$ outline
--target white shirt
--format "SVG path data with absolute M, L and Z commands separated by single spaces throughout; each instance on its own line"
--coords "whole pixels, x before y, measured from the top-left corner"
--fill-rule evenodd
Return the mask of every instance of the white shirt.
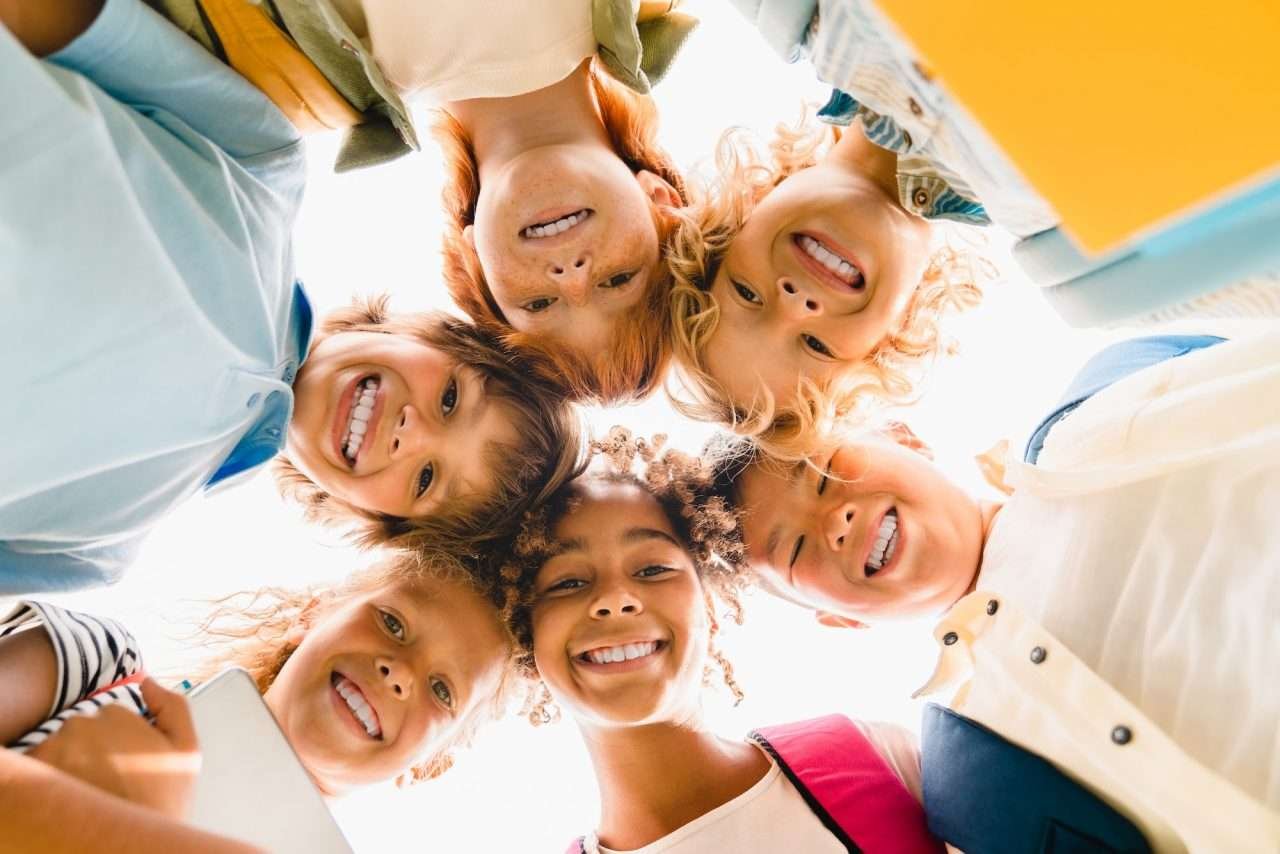
M 703 852 L 733 852 L 737 854 L 771 854 L 782 851 L 809 854 L 843 854 L 846 850 L 808 806 L 797 789 L 770 756 L 771 769 L 748 790 L 663 837 L 639 849 L 623 852 L 601 846 L 594 832 L 582 841 L 585 854 L 699 854 Z M 906 729 L 888 724 L 853 721 L 917 799 L 921 796 L 919 755 L 914 738 Z
M 1280 336 L 1272 334 L 1222 344 L 1150 367 L 1098 392 L 1054 428 L 1035 467 L 1016 462 L 1006 474 L 1016 493 L 997 518 L 988 542 L 977 590 L 957 603 L 934 632 L 941 645 L 938 668 L 922 694 L 954 689 L 950 706 L 1053 762 L 1139 823 L 1158 851 L 1277 850 L 1280 838 L 1280 684 L 1275 678 L 1280 645 L 1280 440 Z
M 567 77 L 582 61 L 596 53 L 591 0 L 539 0 L 535 2 L 512 2 L 508 0 L 434 0 L 428 3 L 409 0 L 345 0 L 336 5 L 351 29 L 368 43 L 385 77 L 406 98 L 419 97 L 433 103 L 484 97 L 509 97 L 545 88 Z

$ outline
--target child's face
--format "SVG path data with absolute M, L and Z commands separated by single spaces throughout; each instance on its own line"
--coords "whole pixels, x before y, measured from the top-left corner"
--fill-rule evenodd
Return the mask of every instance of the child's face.
M 482 705 L 494 697 L 502 678 L 508 647 L 497 613 L 480 595 L 461 584 L 428 578 L 417 583 L 401 582 L 327 606 L 290 632 L 297 647 L 266 694 L 267 703 L 307 769 L 325 792 L 336 795 L 350 788 L 392 778 L 445 743 Z
M 296 402 L 286 450 L 292 462 L 325 491 L 362 509 L 403 517 L 421 517 L 437 512 L 449 500 L 490 493 L 495 484 L 485 451 L 495 443 L 515 444 L 516 436 L 511 410 L 505 402 L 487 396 L 483 376 L 431 346 L 402 335 L 367 332 L 345 332 L 332 335 L 315 346 L 294 383 Z
M 637 485 L 589 482 L 579 487 L 583 502 L 556 525 L 555 537 L 566 549 L 543 565 L 536 579 L 537 600 L 533 612 L 534 653 L 538 670 L 556 701 L 581 722 L 602 726 L 625 726 L 684 719 L 696 712 L 710 630 L 702 587 L 692 561 L 655 498 Z
M 863 622 L 938 613 L 968 591 L 980 563 L 984 529 L 979 505 L 921 455 L 881 436 L 844 445 L 831 457 L 814 460 L 820 471 L 803 464 L 781 472 L 758 465 L 751 466 L 738 480 L 748 557 L 768 588 L 807 607 Z
M 763 384 L 782 406 L 794 402 L 798 379 L 805 377 L 821 384 L 865 359 L 899 324 L 929 261 L 930 227 L 926 221 L 907 212 L 867 177 L 847 169 L 835 170 L 826 161 L 787 178 L 758 204 L 728 250 L 712 284 L 711 295 L 720 309 L 720 319 L 705 348 L 705 367 L 739 407 L 749 406 Z
M 619 321 L 641 301 L 659 272 L 658 238 L 650 199 L 670 204 L 676 197 L 666 183 L 648 171 L 635 174 L 611 151 L 595 147 L 561 145 L 537 148 L 515 158 L 494 174 L 486 173 L 477 202 L 475 223 L 465 231 L 474 246 L 495 301 L 512 328 L 553 342 L 588 357 L 609 350 Z

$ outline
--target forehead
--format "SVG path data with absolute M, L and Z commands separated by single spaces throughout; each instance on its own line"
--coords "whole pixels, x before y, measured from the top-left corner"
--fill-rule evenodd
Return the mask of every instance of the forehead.
M 678 539 L 669 519 L 656 497 L 646 489 L 633 483 L 611 481 L 600 478 L 590 478 L 575 484 L 570 510 L 557 523 L 554 534 L 558 541 L 575 540 L 587 547 L 612 545 L 623 539 L 625 532 L 638 527 L 656 530 Z
M 512 460 L 520 446 L 520 429 L 523 419 L 514 401 L 493 397 L 489 402 L 470 439 L 472 446 L 463 450 L 458 465 L 459 482 L 455 491 L 458 498 L 482 499 L 495 491 L 500 476 L 494 467 L 515 465 L 520 461 Z
M 507 643 L 496 608 L 463 580 L 436 576 L 427 576 L 393 582 L 385 591 L 421 618 L 420 633 L 438 650 L 445 652 L 462 668 L 473 671 L 485 669 L 502 660 Z

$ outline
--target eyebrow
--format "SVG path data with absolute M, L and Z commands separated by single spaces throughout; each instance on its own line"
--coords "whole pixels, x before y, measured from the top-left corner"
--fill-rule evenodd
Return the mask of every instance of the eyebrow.
M 655 540 L 665 541 L 678 548 L 685 548 L 682 544 L 671 535 L 661 530 L 637 526 L 627 529 L 621 537 L 621 541 L 626 544 Z M 571 551 L 583 551 L 587 547 L 584 538 L 573 538 L 560 541 L 559 554 Z

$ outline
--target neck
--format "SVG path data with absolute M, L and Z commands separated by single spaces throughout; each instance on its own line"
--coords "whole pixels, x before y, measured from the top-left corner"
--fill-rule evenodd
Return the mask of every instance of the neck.
M 894 152 L 874 144 L 856 126 L 846 130 L 824 158 L 824 162 L 839 169 L 863 175 L 870 179 L 893 199 L 898 200 L 897 156 Z
M 699 720 L 683 724 L 667 723 L 625 728 L 581 727 L 594 768 L 602 799 L 599 833 L 601 844 L 616 849 L 636 849 L 653 842 L 746 791 L 766 774 L 770 762 L 759 750 L 744 742 L 728 742 L 701 728 Z
M 547 146 L 570 145 L 602 145 L 609 148 L 609 139 L 600 116 L 590 78 L 588 60 L 566 78 L 548 87 L 512 97 L 473 99 L 448 103 L 445 108 L 464 128 L 473 145 L 482 184 L 485 172 L 496 168 L 529 150 Z
M 1003 502 L 993 501 L 979 501 L 978 506 L 981 519 L 981 545 L 978 562 L 974 570 L 973 577 L 969 586 L 965 591 L 966 595 L 977 588 L 982 568 L 982 557 L 997 515 L 1003 507 Z

